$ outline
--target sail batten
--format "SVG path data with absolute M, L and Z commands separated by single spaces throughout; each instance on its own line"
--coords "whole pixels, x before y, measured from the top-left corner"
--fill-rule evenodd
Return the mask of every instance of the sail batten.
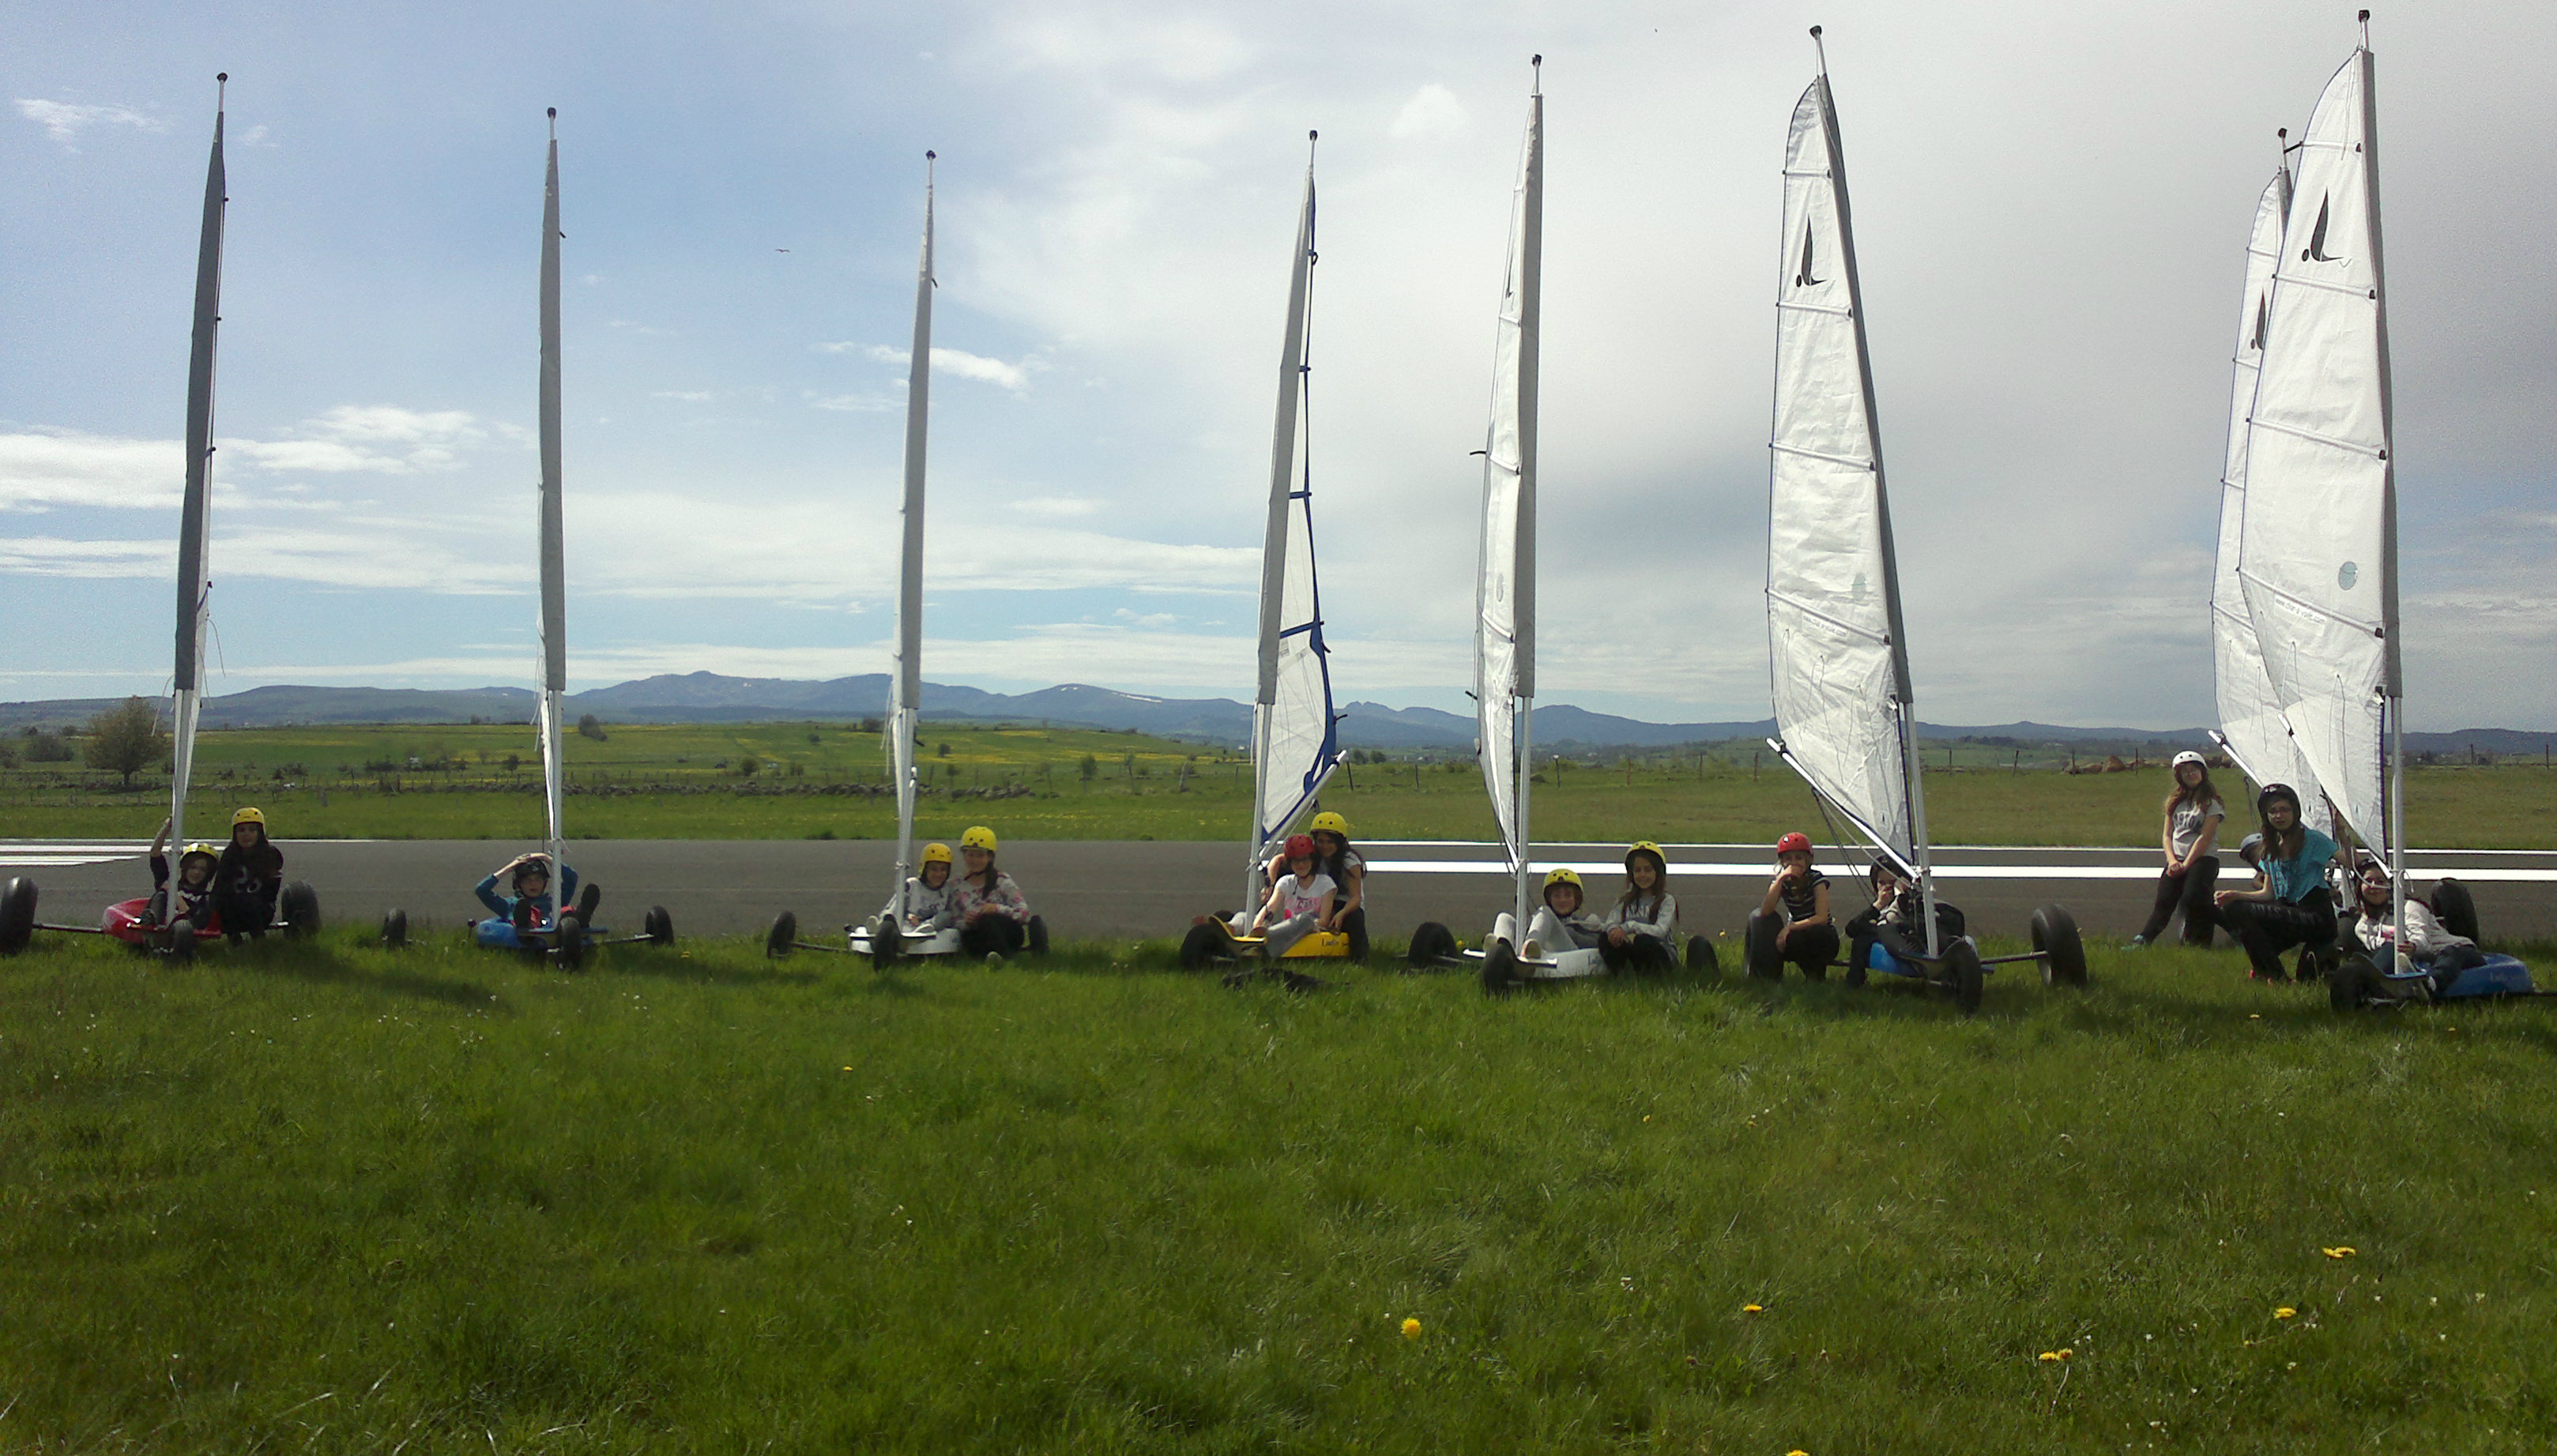
M 1785 207 L 1779 254 L 1775 386 L 1770 441 L 1770 531 L 1766 585 L 1772 692 L 1782 757 L 1844 819 L 1912 876 L 1932 908 L 1933 886 L 1915 732 L 1914 701 L 1842 145 L 1825 69 L 1802 94 L 1790 120 L 1783 177 Z M 1926 916 L 1932 953 L 1936 924 Z
M 547 158 L 539 297 L 540 358 L 538 388 L 539 460 L 539 623 L 541 662 L 538 731 L 544 774 L 547 840 L 555 886 L 564 886 L 564 699 L 567 685 L 566 658 L 561 379 L 562 364 L 559 159 L 554 113 Z
M 2223 497 L 2222 570 L 2234 534 L 2233 584 L 2254 630 L 2266 691 L 2298 763 L 2352 834 L 2397 860 L 2400 837 L 2390 737 L 2400 727 L 2394 468 L 2371 53 L 2357 49 L 2323 90 L 2305 136 L 2258 321 L 2260 347 L 2242 442 L 2231 441 L 2233 494 Z M 2228 733 L 2241 757 L 2261 747 Z M 2231 718 L 2223 683 L 2223 725 Z
M 1497 334 L 1491 419 L 1484 456 L 1484 518 L 1479 566 L 1475 665 L 1479 759 L 1516 884 L 1517 919 L 1526 923 L 1531 824 L 1530 779 L 1535 666 L 1537 425 L 1540 357 L 1543 172 L 1542 87 L 1533 94 L 1513 205 L 1510 253 Z
M 227 200 L 223 111 L 218 102 L 202 201 L 198 272 L 194 291 L 186 432 L 186 474 L 180 524 L 172 697 L 173 715 L 170 834 L 179 852 L 186 846 L 186 807 L 204 683 L 203 651 L 208 615 L 207 546 L 220 285 Z
M 1277 844 L 1308 810 L 1341 759 L 1316 572 L 1311 506 L 1309 340 L 1317 199 L 1313 169 L 1309 160 L 1295 234 L 1276 402 L 1260 600 L 1254 725 L 1255 820 L 1247 845 L 1245 875 L 1248 900 L 1260 898 L 1262 867 Z
M 928 152 L 926 193 L 911 343 L 903 467 L 896 658 L 890 678 L 886 741 L 898 812 L 898 840 L 890 904 L 892 918 L 901 923 L 906 910 L 905 891 L 912 864 L 913 824 L 917 790 L 915 749 L 919 719 L 922 595 L 933 292 L 937 285 L 934 266 L 934 154 Z

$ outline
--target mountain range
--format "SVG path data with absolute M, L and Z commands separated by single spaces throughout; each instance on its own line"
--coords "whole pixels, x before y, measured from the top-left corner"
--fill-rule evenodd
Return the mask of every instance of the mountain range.
M 824 680 L 743 678 L 697 672 L 654 676 L 568 696 L 567 712 L 616 723 L 853 721 L 883 716 L 887 685 L 884 673 Z M 1160 698 L 1072 683 L 1014 696 L 929 682 L 923 685 L 922 711 L 932 721 L 1034 724 L 1136 731 L 1168 738 L 1239 745 L 1250 738 L 1251 707 L 1231 700 Z M 443 690 L 272 686 L 206 699 L 201 721 L 207 728 L 326 724 L 442 724 L 530 722 L 536 701 L 531 690 L 513 687 Z M 1774 731 L 1773 720 L 1659 724 L 1549 703 L 1535 710 L 1535 742 L 1557 749 L 1651 748 L 1766 737 Z M 2085 755 L 2208 743 L 2206 730 L 2069 727 L 2026 722 L 1990 726 L 1919 725 L 1924 739 L 2019 748 L 2069 748 Z M 1471 753 L 1476 734 L 1472 718 L 1431 709 L 1355 702 L 1342 707 L 1341 741 L 1349 747 Z M 2410 752 L 2547 752 L 2557 733 L 2481 728 L 2405 735 Z M 77 726 L 117 700 L 89 699 L 0 704 L 0 728 Z

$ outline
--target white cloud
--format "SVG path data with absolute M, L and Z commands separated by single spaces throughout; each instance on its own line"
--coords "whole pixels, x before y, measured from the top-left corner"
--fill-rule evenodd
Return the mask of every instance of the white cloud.
M 176 569 L 175 541 L 75 540 L 45 536 L 23 537 L 0 537 L 0 574 L 82 579 L 173 577 Z
M 1451 135 L 1464 129 L 1469 118 L 1465 108 L 1452 90 L 1442 84 L 1431 82 L 1423 85 L 1401 107 L 1389 129 L 1389 134 L 1396 139 L 1421 139 Z
M 710 391 L 654 391 L 652 397 L 656 398 L 698 403 L 711 401 L 715 395 Z
M 278 145 L 269 140 L 269 128 L 263 124 L 251 125 L 236 138 L 243 146 L 265 149 L 273 149 Z
M 0 512 L 38 510 L 56 506 L 84 506 L 118 508 L 165 508 L 181 503 L 186 467 L 181 442 L 114 439 L 67 431 L 0 435 Z
M 903 396 L 867 394 L 821 395 L 810 392 L 805 396 L 814 408 L 836 412 L 857 413 L 886 413 L 901 410 L 904 406 Z
M 933 369 L 959 377 L 993 383 L 1018 394 L 1026 389 L 1029 375 L 1046 367 L 1045 361 L 1034 356 L 1016 363 L 936 345 L 930 352 Z M 831 341 L 812 345 L 818 351 L 832 353 L 859 353 L 879 362 L 902 366 L 911 363 L 911 350 L 855 341 Z
M 493 437 L 520 446 L 526 434 L 516 427 L 486 424 L 463 411 L 417 411 L 395 406 L 339 405 L 294 428 L 287 439 L 272 441 L 222 440 L 219 447 L 270 470 L 328 473 L 362 472 L 401 474 L 463 469 L 465 453 L 490 446 Z
M 141 111 L 121 105 L 80 103 L 20 97 L 15 104 L 22 115 L 46 129 L 50 137 L 69 151 L 77 151 L 76 141 L 81 130 L 96 126 L 130 126 L 145 132 L 165 131 L 168 123 Z
M 1042 496 L 1028 498 L 1015 502 L 1014 509 L 1024 514 L 1047 519 L 1081 518 L 1099 514 L 1104 508 L 1104 503 L 1096 499 L 1078 496 Z

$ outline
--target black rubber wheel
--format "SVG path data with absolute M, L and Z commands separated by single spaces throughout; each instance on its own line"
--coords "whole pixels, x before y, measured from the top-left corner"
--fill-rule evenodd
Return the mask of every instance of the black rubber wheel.
M 584 926 L 578 916 L 573 913 L 559 917 L 555 931 L 555 960 L 561 970 L 577 970 L 583 965 L 588 948 Z
M 2455 879 L 2445 878 L 2438 882 L 2430 899 L 2430 905 L 2443 927 L 2453 934 L 2475 942 L 2481 941 L 2480 927 L 2474 899 L 2467 885 Z
M 197 948 L 196 928 L 190 920 L 182 918 L 173 923 L 169 929 L 168 958 L 174 963 L 182 965 L 190 963 L 195 959 Z
M 408 919 L 404 909 L 395 908 L 385 913 L 380 926 L 380 944 L 387 949 L 402 949 L 408 944 Z
M 2366 957 L 2356 956 L 2337 967 L 2328 980 L 2331 1006 L 2340 1013 L 2360 1010 L 2369 1000 L 2381 975 Z
M 1720 971 L 1714 945 L 1707 936 L 1695 935 L 1688 938 L 1684 952 L 1684 970 L 1692 977 L 1707 979 L 1718 979 Z
M 290 939 L 306 939 L 317 935 L 322 925 L 319 898 L 313 886 L 306 881 L 293 881 L 283 888 L 279 905 L 285 935 Z
M 2086 964 L 2081 934 L 2072 914 L 2065 906 L 2054 903 L 2042 906 L 2033 913 L 2030 923 L 2030 942 L 2033 952 L 2037 955 L 2046 987 L 2084 988 L 2087 982 Z
M 1227 960 L 1223 953 L 1225 938 L 1217 924 L 1201 923 L 1192 926 L 1182 941 L 1179 951 L 1179 965 L 1185 971 L 1200 971 Z
M 1746 929 L 1746 962 L 1749 975 L 1759 979 L 1779 982 L 1783 978 L 1785 964 L 1776 944 L 1776 936 L 1781 924 L 1773 917 L 1760 914 L 1751 917 Z
M 1841 980 L 1848 989 L 1860 989 L 1867 985 L 1869 978 L 1869 959 L 1873 941 L 1862 938 L 1849 939 L 1847 946 L 1847 961 Z
M 1481 976 L 1482 986 L 1487 994 L 1497 996 L 1509 995 L 1521 983 L 1517 970 L 1517 956 L 1507 942 L 1495 941 L 1486 948 Z
M 1042 917 L 1033 915 L 1027 923 L 1025 941 L 1025 948 L 1029 955 L 1043 957 L 1049 953 L 1049 937 L 1047 927 Z
M 785 911 L 776 916 L 768 929 L 764 944 L 766 958 L 782 958 L 789 955 L 798 937 L 798 929 L 795 912 Z
M 882 969 L 902 959 L 903 937 L 892 914 L 883 913 L 868 926 L 872 965 L 875 970 Z
M 23 877 L 12 877 L 0 891 L 0 956 L 14 956 L 22 952 L 30 942 L 36 922 L 38 888 L 34 881 Z
M 661 947 L 672 947 L 676 942 L 670 914 L 663 906 L 652 906 L 647 912 L 643 920 L 643 932 L 651 943 Z
M 1447 959 L 1458 954 L 1459 946 L 1455 936 L 1443 923 L 1425 922 L 1414 929 L 1407 956 L 1408 965 L 1414 970 L 1439 970 Z
M 1984 989 L 1984 969 L 1976 951 L 1966 940 L 1955 940 L 1946 950 L 1944 962 L 1956 1005 L 1967 1015 L 1976 1011 L 1981 1004 Z

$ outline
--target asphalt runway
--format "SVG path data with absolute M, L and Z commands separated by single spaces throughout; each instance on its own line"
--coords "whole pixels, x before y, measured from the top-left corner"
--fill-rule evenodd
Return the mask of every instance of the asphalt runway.
M 604 922 L 634 929 L 647 906 L 665 905 L 681 936 L 760 933 L 780 909 L 793 909 L 809 938 L 875 912 L 885 900 L 894 848 L 881 841 L 594 841 L 573 843 L 570 863 L 604 888 Z M 999 857 L 1059 939 L 1172 936 L 1200 913 L 1233 908 L 1241 895 L 1243 856 L 1228 842 L 1019 842 Z M 2036 905 L 2066 903 L 2088 936 L 2124 939 L 2140 927 L 2155 890 L 2157 849 L 1938 848 L 1939 894 L 1963 908 L 1976 933 L 2020 935 Z M 528 846 L 492 841 L 281 841 L 290 876 L 314 883 L 328 922 L 372 924 L 391 907 L 407 909 L 413 929 L 456 926 L 482 913 L 470 892 L 477 879 Z M 1370 920 L 1376 936 L 1403 938 L 1421 920 L 1443 921 L 1471 940 L 1511 901 L 1510 883 L 1493 845 L 1379 841 L 1360 846 L 1371 861 Z M 40 884 L 42 919 L 89 925 L 105 904 L 149 891 L 144 844 L 0 840 L 0 878 L 24 875 Z M 2557 852 L 2416 852 L 2417 889 L 2447 871 L 2469 882 L 2489 937 L 2557 939 Z M 1763 846 L 1668 845 L 1673 883 L 1687 931 L 1738 930 L 1772 872 Z M 1592 899 L 1611 898 L 1622 882 L 1617 845 L 1540 845 L 1539 868 L 1565 863 L 1591 878 Z M 2229 888 L 2247 881 L 2224 871 Z

